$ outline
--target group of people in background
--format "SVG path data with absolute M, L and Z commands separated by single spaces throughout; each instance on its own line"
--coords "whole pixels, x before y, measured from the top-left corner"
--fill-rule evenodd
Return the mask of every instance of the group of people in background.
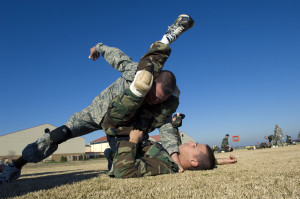
M 283 147 L 284 147 L 284 143 L 283 142 L 284 138 L 284 134 L 281 128 L 276 124 L 275 126 L 274 133 L 274 134 L 268 136 L 264 136 L 266 137 L 264 138 L 268 140 L 268 144 L 265 144 L 266 146 L 270 148 L 271 147 L 278 147 L 279 145 L 279 144 Z M 288 145 L 292 145 L 293 143 L 293 142 L 290 135 L 286 135 L 286 144 Z M 261 146 L 264 148 L 266 147 Z M 263 144 L 262 142 L 261 145 Z

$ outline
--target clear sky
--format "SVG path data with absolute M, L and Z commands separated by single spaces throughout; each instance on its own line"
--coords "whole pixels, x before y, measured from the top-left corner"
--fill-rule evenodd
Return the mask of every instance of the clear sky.
M 88 59 L 89 49 L 99 42 L 119 48 L 138 62 L 153 41 L 159 40 L 178 15 L 184 13 L 191 15 L 195 21 L 194 27 L 182 35 L 172 46 L 172 54 L 166 64 L 166 69 L 173 71 L 176 76 L 181 93 L 178 111 L 187 114 L 180 129 L 201 143 L 216 144 L 220 145 L 225 134 L 239 135 L 241 140 L 240 145 L 256 144 L 257 141 L 264 141 L 263 136 L 272 134 L 276 123 L 295 140 L 300 128 L 300 2 L 295 0 L 234 0 L 156 1 L 98 1 L 94 0 L 88 1 L 49 1 L 39 0 L 24 1 L 0 1 L 0 136 L 47 123 L 57 126 L 63 125 L 73 113 L 77 112 L 88 106 L 98 94 L 121 75 L 107 64 L 103 58 L 96 62 Z M 87 143 L 105 135 L 102 130 L 84 136 Z

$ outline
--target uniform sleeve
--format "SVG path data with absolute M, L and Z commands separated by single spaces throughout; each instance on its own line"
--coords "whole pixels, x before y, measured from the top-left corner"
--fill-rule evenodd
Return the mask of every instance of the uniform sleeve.
M 117 71 L 122 72 L 124 78 L 129 81 L 133 81 L 134 76 L 137 69 L 137 65 L 138 63 L 132 61 L 132 59 L 119 49 L 114 47 L 110 47 L 105 45 L 101 43 L 98 43 L 95 48 L 97 52 L 99 52 L 110 65 L 117 70 Z
M 172 153 L 176 153 L 179 152 L 178 144 L 177 143 L 177 139 L 174 134 L 173 132 L 173 128 L 171 122 L 168 122 L 160 127 L 159 129 L 161 140 L 161 142 L 163 146 L 171 156 Z
M 181 116 L 176 116 L 176 120 L 174 122 L 172 119 L 172 126 L 175 128 L 180 127 L 182 123 L 182 120 Z

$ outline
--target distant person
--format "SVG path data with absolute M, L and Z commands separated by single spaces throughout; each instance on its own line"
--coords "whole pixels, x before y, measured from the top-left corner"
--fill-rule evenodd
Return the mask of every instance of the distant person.
M 292 136 L 286 135 L 287 139 L 286 137 L 286 141 L 287 145 L 292 145 L 293 143 L 291 137 Z
M 269 140 L 268 141 L 268 146 L 271 147 L 273 146 L 276 141 L 276 136 L 274 135 L 268 135 L 270 136 L 265 136 L 265 139 Z
M 221 153 L 221 149 L 216 145 L 213 145 L 212 148 L 213 152 L 216 153 Z
M 269 144 L 268 144 L 264 142 L 263 142 L 259 144 L 258 148 L 260 148 L 261 150 L 261 148 L 265 149 L 266 148 L 270 148 Z
M 152 142 L 148 140 L 146 141 L 142 141 L 143 132 L 138 130 L 134 130 L 130 132 L 130 137 L 129 141 L 122 141 L 117 144 L 117 152 L 114 157 L 112 170 L 108 174 L 109 176 L 119 178 L 126 178 L 148 176 L 153 176 L 163 174 L 177 173 L 179 170 L 178 166 L 172 159 L 166 150 L 158 143 Z M 215 165 L 232 164 L 237 162 L 236 157 L 231 155 L 227 158 L 215 159 L 212 149 L 207 145 L 199 144 L 191 141 L 179 146 L 179 160 L 185 171 L 186 170 L 201 170 L 214 169 Z
M 178 146 L 182 144 L 182 142 L 178 127 L 181 127 L 182 125 L 182 121 L 185 117 L 185 115 L 178 112 L 176 112 L 178 113 L 174 115 L 172 119 L 172 124 L 174 132 L 174 134 L 177 139 Z
M 276 136 L 276 143 L 277 147 L 279 144 L 278 142 L 280 142 L 280 143 L 282 146 L 282 147 L 284 146 L 283 141 L 284 135 L 282 130 L 276 123 L 274 131 L 274 135 Z
M 227 134 L 226 133 L 225 138 L 223 138 L 221 146 L 221 150 L 225 152 L 229 152 L 233 151 L 233 149 L 229 144 L 228 140 L 229 136 L 229 134 Z

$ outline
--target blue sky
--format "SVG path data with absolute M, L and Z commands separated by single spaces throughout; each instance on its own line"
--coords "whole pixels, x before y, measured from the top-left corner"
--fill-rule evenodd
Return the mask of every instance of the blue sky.
M 295 140 L 300 129 L 300 77 L 300 1 L 253 0 L 175 1 L 52 1 L 0 1 L 0 135 L 14 132 L 47 123 L 57 126 L 63 125 L 73 113 L 80 111 L 91 103 L 94 97 L 121 75 L 111 67 L 101 58 L 97 63 L 88 59 L 89 49 L 99 42 L 119 48 L 138 62 L 153 41 L 160 40 L 163 34 L 179 14 L 186 13 L 192 16 L 195 21 L 194 27 L 182 35 L 172 46 L 172 54 L 166 64 L 166 69 L 173 71 L 176 76 L 181 93 L 178 111 L 187 114 L 180 129 L 201 143 L 216 144 L 220 145 L 225 134 L 239 135 L 241 140 L 240 145 L 256 144 L 257 141 L 264 141 L 263 136 L 272 134 L 276 123 Z M 104 135 L 104 131 L 98 131 L 85 136 L 87 143 Z

